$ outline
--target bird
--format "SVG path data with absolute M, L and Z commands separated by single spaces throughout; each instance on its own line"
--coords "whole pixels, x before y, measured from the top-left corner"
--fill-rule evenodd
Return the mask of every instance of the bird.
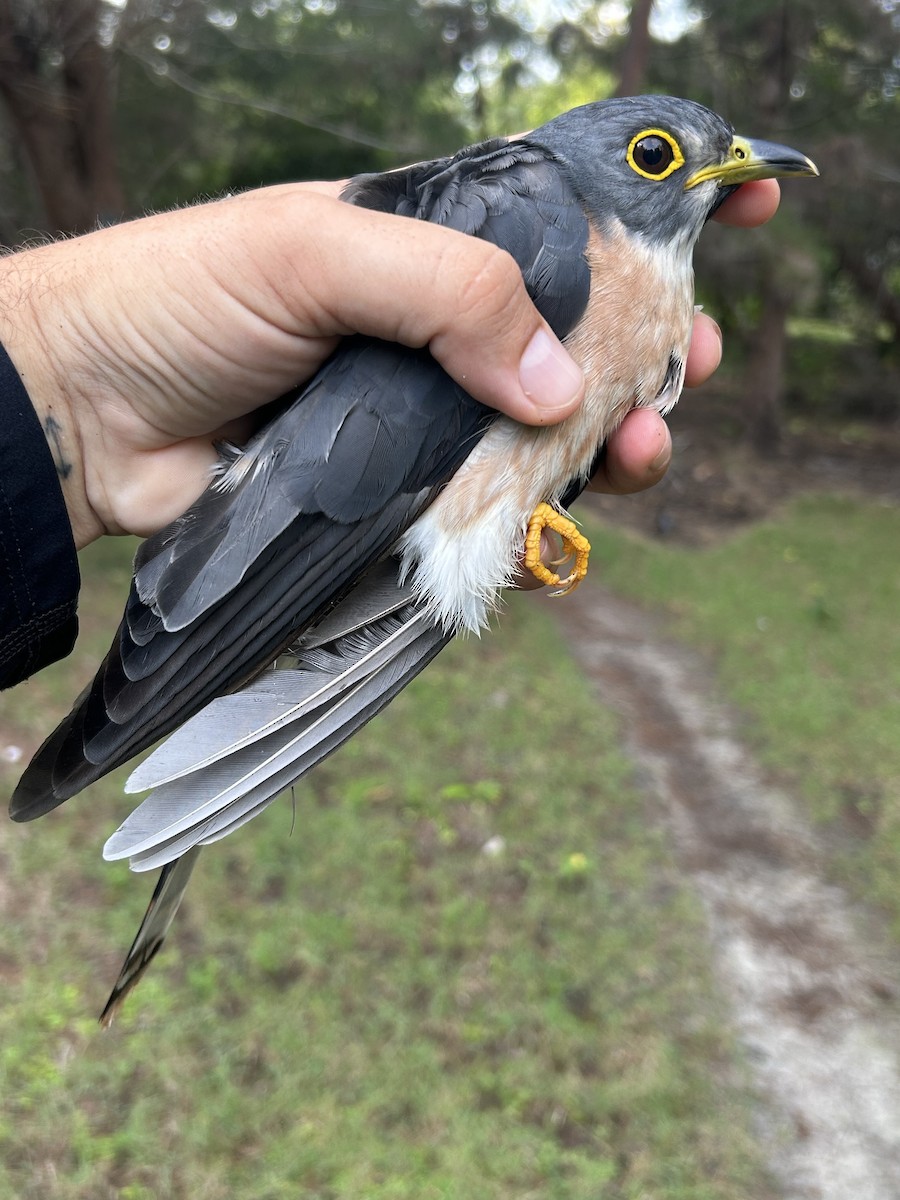
M 579 410 L 554 427 L 528 427 L 482 406 L 427 353 L 358 335 L 346 338 L 312 380 L 282 400 L 265 426 L 243 446 L 225 445 L 205 492 L 182 516 L 140 546 L 122 621 L 97 675 L 27 766 L 9 805 L 14 821 L 41 816 L 165 737 L 129 778 L 126 792 L 150 792 L 103 847 L 106 860 L 127 858 L 135 871 L 162 870 L 149 907 L 100 1019 L 107 1025 L 163 943 L 202 848 L 242 826 L 380 712 L 458 633 L 486 629 L 521 561 L 541 582 L 566 595 L 586 574 L 590 547 L 567 511 L 587 482 L 609 435 L 635 405 L 668 412 L 681 394 L 694 311 L 692 251 L 705 222 L 738 186 L 754 179 L 818 174 L 809 157 L 788 147 L 739 135 L 723 117 L 690 100 L 653 95 L 599 100 L 562 113 L 525 135 L 487 140 L 447 157 L 348 181 L 344 201 L 410 219 L 430 221 L 494 243 L 514 257 L 535 306 L 585 372 L 586 394 Z M 560 535 L 562 559 L 547 566 L 541 559 L 541 536 L 548 528 Z

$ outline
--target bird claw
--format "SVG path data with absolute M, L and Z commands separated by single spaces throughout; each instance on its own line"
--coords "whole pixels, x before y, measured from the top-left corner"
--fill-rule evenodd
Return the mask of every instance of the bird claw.
M 574 590 L 586 576 L 591 543 L 578 530 L 573 521 L 544 502 L 537 506 L 527 526 L 525 541 L 524 565 L 541 583 L 558 588 L 551 595 L 558 596 L 565 595 Z M 561 579 L 558 573 L 549 569 L 540 558 L 541 536 L 545 529 L 550 529 L 558 534 L 562 541 L 563 557 L 551 561 L 550 566 L 560 566 L 575 559 L 573 567 L 566 579 Z

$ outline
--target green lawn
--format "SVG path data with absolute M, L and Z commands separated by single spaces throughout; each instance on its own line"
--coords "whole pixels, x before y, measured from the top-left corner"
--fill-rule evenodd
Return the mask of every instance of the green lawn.
M 127 809 L 113 779 L 32 826 L 0 826 L 0 983 L 0 1197 L 18 1200 L 298 1200 L 482 1200 L 537 1197 L 576 1200 L 764 1200 L 772 1194 L 755 1156 L 741 1074 L 710 977 L 699 905 L 677 879 L 652 806 L 634 789 L 610 713 L 600 711 L 553 629 L 526 599 L 516 598 L 498 635 L 453 646 L 379 719 L 290 798 L 206 855 L 165 950 L 111 1032 L 94 1023 L 145 904 L 152 881 L 102 863 L 99 846 Z M 4 743 L 32 740 L 60 714 L 101 652 L 121 600 L 128 568 L 122 545 L 98 546 L 84 573 L 102 580 L 85 600 L 85 630 L 77 656 L 4 698 L 0 715 Z M 803 575 L 808 622 L 821 638 L 850 622 L 838 593 L 810 589 Z M 798 573 L 807 553 L 794 537 Z M 19 768 L 2 766 L 8 789 Z
M 607 528 L 589 528 L 594 548 L 593 569 L 614 590 L 672 614 L 677 632 L 709 652 L 728 691 L 751 720 L 749 727 L 763 761 L 803 797 L 832 850 L 834 872 L 860 897 L 882 908 L 900 939 L 900 561 L 900 510 L 821 495 L 798 500 L 776 517 L 711 550 L 701 552 L 646 542 Z

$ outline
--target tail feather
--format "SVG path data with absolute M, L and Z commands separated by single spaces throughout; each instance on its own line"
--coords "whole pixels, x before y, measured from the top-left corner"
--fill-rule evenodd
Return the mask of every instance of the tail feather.
M 163 869 L 142 922 L 99 1019 L 102 1027 L 109 1027 L 127 994 L 134 988 L 160 949 L 181 902 L 201 849 L 196 847 Z

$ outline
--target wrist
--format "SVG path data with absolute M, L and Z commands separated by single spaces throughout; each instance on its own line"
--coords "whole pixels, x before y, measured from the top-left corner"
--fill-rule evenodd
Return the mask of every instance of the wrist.
M 106 532 L 88 498 L 81 431 L 75 407 L 51 340 L 51 330 L 56 328 L 61 338 L 65 338 L 64 315 L 55 311 L 60 291 L 36 259 L 41 251 L 25 251 L 0 260 L 0 338 L 24 385 L 47 442 L 60 484 L 76 547 L 80 549 Z

